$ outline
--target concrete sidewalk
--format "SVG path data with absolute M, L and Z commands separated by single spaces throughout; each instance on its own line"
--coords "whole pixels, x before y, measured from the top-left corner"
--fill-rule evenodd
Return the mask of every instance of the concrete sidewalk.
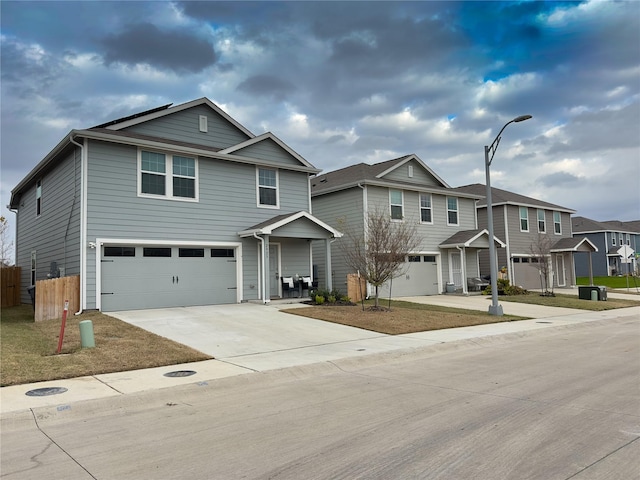
M 0 414 L 53 406 L 60 410 L 69 409 L 73 402 L 188 384 L 206 385 L 208 380 L 349 358 L 421 348 L 446 343 L 511 334 L 522 334 L 541 329 L 623 317 L 640 318 L 640 307 L 596 312 L 502 302 L 504 313 L 528 317 L 533 319 L 393 336 L 282 313 L 281 309 L 306 307 L 299 304 L 276 304 L 268 305 L 247 304 L 120 312 L 110 313 L 111 315 L 215 356 L 215 360 L 185 364 L 0 388 Z M 403 300 L 468 309 L 487 310 L 491 298 L 484 296 L 439 295 L 435 296 L 403 298 Z M 67 389 L 63 393 L 46 396 L 26 396 L 27 392 L 44 388 Z M 166 377 L 166 372 L 194 372 L 188 376 Z

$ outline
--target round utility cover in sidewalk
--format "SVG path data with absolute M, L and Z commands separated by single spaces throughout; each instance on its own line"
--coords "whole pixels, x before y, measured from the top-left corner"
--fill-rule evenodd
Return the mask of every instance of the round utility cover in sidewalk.
M 185 377 L 193 375 L 197 373 L 196 371 L 190 370 L 178 370 L 180 371 L 176 371 L 165 373 L 164 376 L 167 377 Z
M 46 387 L 44 388 L 40 388 L 28 391 L 26 394 L 28 396 L 46 396 L 60 394 L 64 393 L 68 391 L 68 389 L 63 387 Z

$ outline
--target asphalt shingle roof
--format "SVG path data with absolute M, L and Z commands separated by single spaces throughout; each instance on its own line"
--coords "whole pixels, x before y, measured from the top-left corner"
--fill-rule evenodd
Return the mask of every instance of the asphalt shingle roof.
M 566 207 L 561 206 L 533 198 L 493 187 L 491 187 L 492 205 L 509 204 L 524 205 L 574 213 L 575 211 Z M 453 188 L 454 191 L 459 191 L 465 193 L 472 193 L 484 197 L 486 193 L 486 186 L 483 184 L 472 184 Z M 477 206 L 486 207 L 486 201 L 481 200 Z

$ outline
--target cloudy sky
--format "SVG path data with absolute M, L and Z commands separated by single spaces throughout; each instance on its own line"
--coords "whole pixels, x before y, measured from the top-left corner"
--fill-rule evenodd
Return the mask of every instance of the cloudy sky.
M 1 2 L 1 177 L 2 213 L 13 223 L 16 217 L 6 210 L 11 189 L 73 128 L 84 128 L 168 103 L 179 104 L 205 95 L 255 134 L 271 131 L 325 173 L 358 162 L 376 163 L 414 152 L 451 186 L 484 182 L 484 150 L 505 123 L 519 115 L 530 114 L 534 118 L 506 129 L 492 165 L 492 185 L 577 210 L 577 214 L 597 220 L 640 220 L 640 2 L 585 1 L 579 2 L 177 2 Z

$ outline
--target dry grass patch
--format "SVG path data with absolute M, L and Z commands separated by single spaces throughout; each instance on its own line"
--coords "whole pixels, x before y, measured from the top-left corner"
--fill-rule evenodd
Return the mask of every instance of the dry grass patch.
M 315 306 L 307 308 L 299 308 L 283 310 L 284 312 L 364 329 L 385 334 L 395 335 L 442 329 L 519 320 L 523 317 L 505 315 L 501 317 L 492 316 L 484 312 L 449 308 L 430 305 L 414 304 L 409 302 L 393 301 L 390 311 L 372 311 L 368 309 L 366 304 L 364 312 L 361 305 L 353 306 Z
M 577 295 L 556 294 L 552 297 L 546 296 L 542 296 L 536 292 L 530 292 L 525 295 L 500 296 L 499 301 L 540 305 L 545 306 L 570 308 L 595 311 L 602 311 L 636 306 L 640 306 L 640 301 L 633 300 L 608 298 L 607 301 L 594 301 L 583 299 L 579 299 Z
M 71 315 L 67 320 L 61 355 L 56 355 L 61 320 L 52 320 L 34 323 L 32 306 L 21 306 L 3 309 L 1 314 L 0 333 L 1 348 L 0 352 L 1 370 L 0 384 L 3 386 L 139 369 L 206 360 L 212 357 L 99 312 L 90 312 L 77 316 Z M 78 323 L 83 320 L 92 320 L 96 347 L 82 350 Z

